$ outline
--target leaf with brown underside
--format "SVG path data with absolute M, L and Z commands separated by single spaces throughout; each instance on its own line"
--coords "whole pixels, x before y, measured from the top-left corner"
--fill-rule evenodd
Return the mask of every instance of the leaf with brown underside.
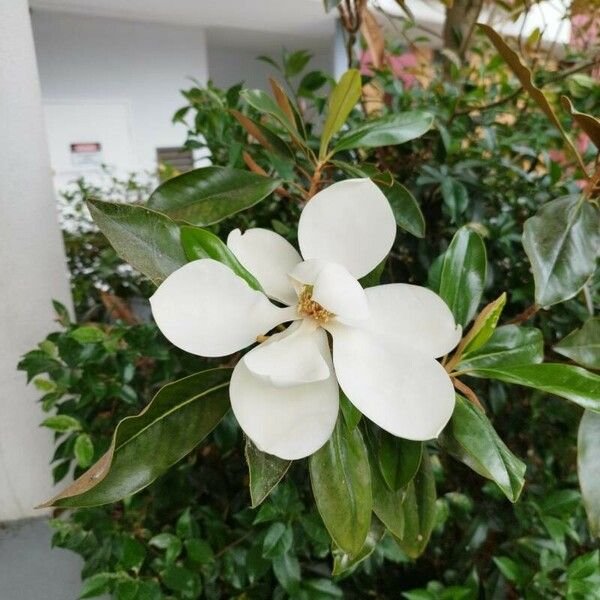
M 368 116 L 381 115 L 385 105 L 385 93 L 383 88 L 379 82 L 373 80 L 362 86 L 362 100 L 365 112 Z
M 561 102 L 564 108 L 568 111 L 575 121 L 584 131 L 590 138 L 600 153 L 600 119 L 588 114 L 576 110 L 571 101 L 567 96 L 561 96 Z
M 244 128 L 250 136 L 256 140 L 262 147 L 269 151 L 274 152 L 283 158 L 288 160 L 293 158 L 294 154 L 286 142 L 273 132 L 266 127 L 256 122 L 242 113 L 230 108 L 229 112 Z
M 234 109 L 230 109 L 230 113 L 246 130 L 250 136 L 251 136 L 264 147 L 270 151 L 272 147 L 255 122 L 245 115 Z
M 290 123 L 295 126 L 296 123 L 295 114 L 289 99 L 287 95 L 277 80 L 271 77 L 269 77 L 270 84 L 275 100 L 280 108 L 288 118 Z
M 381 69 L 384 63 L 385 43 L 382 29 L 374 15 L 365 5 L 362 14 L 362 18 L 360 30 L 366 42 L 371 55 L 373 66 L 377 69 Z
M 218 368 L 197 373 L 164 386 L 142 412 L 135 416 L 127 417 L 117 425 L 110 448 L 99 461 L 63 491 L 40 507 L 51 506 L 69 508 L 96 506 L 118 501 L 137 492 L 148 485 L 197 446 L 217 425 L 229 409 L 228 385 L 232 369 Z
M 128 304 L 121 298 L 113 294 L 106 292 L 101 292 L 100 297 L 103 304 L 108 313 L 113 317 L 122 321 L 129 325 L 135 325 L 139 324 L 139 320 L 136 318 Z
M 487 36 L 518 79 L 523 87 L 542 110 L 547 117 L 558 130 L 583 169 L 584 167 L 580 155 L 565 131 L 548 100 L 540 88 L 535 85 L 530 69 L 525 64 L 520 55 L 509 47 L 501 36 L 491 26 L 481 23 L 476 24 Z
M 246 150 L 242 151 L 242 155 L 244 162 L 249 169 L 250 170 L 256 173 L 264 176 L 268 176 L 267 172 L 259 165 L 255 162 L 251 155 L 250 155 Z

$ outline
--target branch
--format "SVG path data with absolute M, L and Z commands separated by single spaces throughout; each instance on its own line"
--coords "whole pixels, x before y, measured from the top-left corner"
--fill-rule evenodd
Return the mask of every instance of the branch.
M 483 406 L 477 396 L 475 392 L 468 386 L 456 378 L 452 379 L 453 384 L 456 389 L 464 394 L 467 399 L 484 413 L 486 412 Z
M 538 313 L 541 307 L 536 304 L 533 304 L 515 317 L 507 322 L 506 324 L 520 324 L 528 320 Z
M 456 111 L 449 120 L 449 124 L 456 117 L 468 114 L 475 111 L 483 112 L 506 103 L 515 98 L 524 90 L 523 86 L 519 86 L 511 93 L 497 100 L 485 105 L 468 107 L 460 111 Z M 545 86 L 551 83 L 555 83 L 563 80 L 572 75 L 600 64 L 600 56 L 592 60 L 574 66 L 548 79 L 540 88 Z

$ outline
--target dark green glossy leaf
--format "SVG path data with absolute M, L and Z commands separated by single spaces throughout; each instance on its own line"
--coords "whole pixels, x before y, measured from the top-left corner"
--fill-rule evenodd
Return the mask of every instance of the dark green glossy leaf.
M 496 329 L 490 338 L 484 346 L 473 351 L 465 353 L 458 367 L 459 371 L 483 368 L 492 368 L 497 367 L 502 368 L 507 366 L 539 363 L 543 361 L 543 337 L 541 331 L 535 328 L 512 325 L 506 325 Z
M 333 135 L 339 131 L 346 121 L 348 116 L 361 97 L 361 76 L 359 71 L 355 69 L 350 69 L 344 73 L 330 94 L 328 101 L 327 115 L 321 135 L 319 158 L 323 158 L 326 156 L 329 143 Z
M 356 555 L 362 548 L 369 530 L 371 521 L 372 501 L 370 469 L 366 447 L 358 428 L 349 431 L 342 418 L 338 418 L 334 431 L 329 441 L 311 457 L 309 462 L 312 487 L 317 507 L 325 525 L 336 545 L 349 555 Z
M 435 524 L 436 506 L 436 493 L 435 482 L 428 453 L 424 451 L 419 471 L 415 477 L 406 488 L 406 495 L 402 507 L 404 515 L 404 532 L 402 537 L 397 539 L 400 546 L 409 557 L 416 558 L 423 552 L 427 545 Z
M 525 222 L 523 236 L 523 245 L 531 263 L 535 284 L 535 301 L 539 306 L 547 307 L 571 298 L 576 295 L 593 273 L 595 269 L 600 239 L 600 220 L 597 208 L 586 202 L 581 196 L 573 195 L 554 200 L 542 206 L 535 215 Z
M 284 63 L 286 75 L 289 77 L 293 77 L 299 74 L 306 66 L 312 57 L 312 54 L 306 50 L 300 50 L 287 54 L 284 58 Z
M 266 534 L 263 543 L 263 558 L 271 558 L 271 559 L 286 553 L 291 549 L 293 542 L 293 531 L 290 525 L 287 525 L 281 522 L 276 522 L 271 525 Z
M 249 488 L 251 499 L 251 505 L 254 509 L 266 498 L 287 472 L 291 464 L 291 461 L 281 459 L 275 456 L 262 452 L 247 438 L 245 448 L 245 455 L 249 473 Z
M 404 533 L 404 511 L 402 505 L 406 492 L 404 489 L 392 490 L 387 486 L 377 462 L 375 452 L 370 453 L 371 462 L 372 493 L 373 497 L 373 511 L 378 518 L 393 535 L 397 537 L 402 537 Z
M 500 380 L 506 382 L 533 388 L 565 398 L 589 410 L 600 412 L 600 376 L 582 368 L 566 364 L 550 363 L 510 366 L 491 368 L 479 368 L 468 373 L 471 375 Z
M 268 196 L 281 184 L 280 180 L 270 178 L 248 171 L 224 167 L 210 166 L 192 170 L 167 180 L 152 193 L 148 201 L 149 208 L 159 211 L 178 221 L 183 221 L 193 225 L 204 226 L 216 223 L 238 212 L 250 208 Z
M 600 318 L 596 317 L 587 320 L 581 328 L 572 332 L 554 346 L 554 350 L 558 353 L 586 367 L 594 369 L 600 369 Z
M 569 565 L 567 571 L 567 576 L 571 584 L 576 580 L 582 581 L 589 578 L 593 579 L 588 583 L 592 584 L 590 590 L 594 596 L 598 590 L 597 583 L 600 566 L 600 550 L 596 550 L 577 557 Z
M 507 580 L 518 584 L 523 585 L 532 577 L 533 573 L 529 567 L 521 562 L 517 562 L 510 558 L 503 556 L 493 557 L 493 560 L 498 569 Z
M 219 368 L 197 373 L 164 386 L 155 396 L 151 402 L 139 415 L 126 418 L 120 422 L 114 434 L 111 446 L 105 455 L 83 475 L 44 506 L 77 507 L 100 505 L 120 500 L 146 487 L 165 471 L 191 451 L 219 422 L 229 409 L 228 388 L 231 369 Z
M 344 597 L 343 590 L 330 579 L 322 578 L 310 578 L 308 579 L 304 579 L 302 583 L 303 590 L 305 590 L 312 595 L 307 596 L 312 600 L 336 600 Z
M 300 564 L 296 556 L 288 552 L 273 558 L 272 565 L 273 571 L 279 583 L 288 593 L 293 594 L 298 590 L 301 578 L 301 573 Z
M 441 278 L 442 271 L 445 255 L 441 254 L 434 259 L 431 264 L 428 271 L 427 285 L 433 291 L 439 294 L 439 290 Z
M 60 324 L 66 328 L 71 324 L 71 320 L 70 316 L 69 311 L 64 305 L 56 300 L 52 300 L 52 304 L 57 317 L 56 319 Z
M 384 480 L 390 490 L 398 490 L 406 486 L 413 479 L 417 472 L 421 461 L 423 448 L 422 442 L 409 440 L 398 438 L 385 432 L 381 431 L 379 439 L 378 450 L 378 464 Z
M 202 589 L 201 579 L 199 574 L 194 572 L 187 568 L 174 564 L 170 564 L 165 570 L 160 573 L 162 582 L 167 588 L 173 591 L 182 593 L 183 597 L 190 598 L 198 598 Z
M 125 535 L 121 540 L 117 550 L 117 554 L 119 561 L 121 567 L 128 571 L 131 570 L 139 571 L 146 557 L 146 550 L 144 545 L 136 539 Z
M 393 175 L 389 171 L 381 172 L 377 167 L 377 166 L 370 163 L 362 163 L 359 165 L 344 161 L 332 159 L 330 162 L 337 167 L 352 177 L 359 178 L 371 178 L 374 183 L 388 187 L 392 185 L 394 181 Z
M 168 217 L 138 205 L 118 204 L 89 199 L 87 203 L 95 223 L 121 257 L 156 284 L 161 283 L 167 276 L 187 262 L 185 255 L 181 246 L 179 227 Z
M 126 579 L 122 578 L 116 582 L 113 594 L 113 597 L 119 600 L 137 600 L 140 598 L 139 594 L 141 581 L 131 578 Z
M 297 97 L 313 98 L 315 92 L 324 86 L 329 79 L 329 76 L 322 71 L 311 71 L 302 78 L 297 89 Z
M 329 162 L 337 167 L 352 177 L 369 177 L 374 174 L 375 171 L 378 172 L 377 168 L 372 165 L 363 165 L 365 164 L 359 166 L 352 163 L 347 162 L 343 160 L 335 160 L 333 159 Z
M 85 599 L 99 596 L 110 590 L 110 584 L 116 577 L 116 573 L 98 573 L 86 579 L 83 583 L 79 599 Z
M 458 323 L 464 327 L 471 321 L 481 300 L 485 282 L 487 264 L 485 247 L 482 239 L 477 233 L 466 227 L 462 227 L 455 234 L 449 247 L 444 256 L 440 279 L 439 294 L 446 302 L 452 311 Z
M 571 515 L 579 508 L 581 501 L 581 496 L 580 492 L 574 489 L 560 489 L 546 493 L 539 503 L 539 508 L 543 514 L 563 518 Z
M 466 210 L 469 204 L 469 197 L 467 189 L 462 182 L 446 176 L 441 184 L 441 191 L 443 200 L 449 211 L 453 223 L 458 222 L 460 217 Z
M 359 564 L 371 555 L 384 534 L 385 530 L 377 519 L 373 519 L 370 528 L 363 546 L 359 552 L 353 556 L 338 548 L 332 550 L 334 561 L 332 572 L 332 576 L 338 576 L 353 570 Z
M 175 535 L 168 533 L 162 533 L 155 536 L 149 540 L 148 544 L 154 547 L 165 551 L 165 560 L 167 564 L 172 563 L 177 559 L 183 548 L 182 540 Z
M 214 561 L 214 552 L 206 540 L 196 538 L 192 538 L 185 542 L 188 557 L 193 561 L 201 564 L 205 564 Z
M 396 222 L 398 226 L 419 238 L 423 238 L 425 234 L 425 220 L 418 204 L 411 192 L 404 186 L 396 181 L 390 186 L 378 185 L 387 198 L 391 206 Z
M 334 146 L 333 151 L 337 152 L 362 147 L 377 147 L 401 144 L 421 136 L 429 130 L 433 123 L 433 115 L 422 111 L 411 111 L 403 113 L 389 115 L 368 121 L 341 136 Z
M 207 230 L 198 227 L 190 226 L 181 226 L 181 242 L 187 259 L 191 261 L 206 258 L 210 258 L 220 262 L 228 266 L 237 275 L 246 281 L 255 290 L 262 291 L 262 287 L 256 279 L 238 260 L 225 243 L 221 241 L 219 237 Z
M 497 434 L 491 423 L 482 411 L 461 396 L 457 395 L 455 409 L 451 419 L 440 438 L 440 444 L 456 458 L 481 475 L 495 482 L 511 502 L 516 502 L 524 485 L 525 464 L 511 452 Z
M 256 57 L 256 60 L 263 62 L 270 65 L 279 71 L 281 70 L 280 66 L 277 61 L 276 61 L 272 58 L 269 56 L 264 55 L 260 55 Z
M 183 511 L 176 523 L 176 535 L 183 539 L 186 539 L 198 536 L 200 533 L 199 526 L 197 520 L 192 516 L 190 506 Z
M 349 400 L 342 390 L 340 390 L 340 409 L 347 427 L 350 431 L 354 429 L 358 424 L 362 418 L 362 414 Z
M 591 532 L 596 536 L 600 536 L 600 414 L 589 411 L 585 411 L 581 420 L 578 435 L 578 456 L 577 460 L 579 481 L 585 507 Z

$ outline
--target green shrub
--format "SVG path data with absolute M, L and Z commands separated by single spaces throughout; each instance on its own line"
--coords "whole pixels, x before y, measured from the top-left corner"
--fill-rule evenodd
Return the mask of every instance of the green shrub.
M 376 524 L 370 533 L 375 550 L 364 561 L 348 568 L 339 552 L 331 554 L 330 539 L 312 500 L 306 465 L 295 462 L 287 476 L 258 508 L 250 508 L 242 434 L 229 414 L 201 445 L 143 491 L 109 506 L 78 509 L 54 518 L 54 544 L 78 552 L 85 560 L 82 597 L 93 597 L 109 590 L 117 600 L 175 598 L 399 598 L 417 599 L 460 598 L 598 598 L 600 571 L 598 555 L 586 523 L 575 467 L 580 408 L 547 394 L 483 379 L 468 379 L 503 441 L 527 463 L 526 487 L 519 504 L 511 504 L 496 484 L 484 480 L 433 444 L 428 445 L 438 495 L 431 543 L 416 562 L 393 539 Z M 531 304 L 535 292 L 529 265 L 520 239 L 524 223 L 547 201 L 578 190 L 574 182 L 548 154 L 562 143 L 547 120 L 532 104 L 515 111 L 510 102 L 475 112 L 468 107 L 489 105 L 512 89 L 501 62 L 490 60 L 478 67 L 456 68 L 450 79 L 439 74 L 427 88 L 406 88 L 387 71 L 375 75 L 387 94 L 389 113 L 422 108 L 434 113 L 436 128 L 403 145 L 342 151 L 338 171 L 326 174 L 329 178 L 371 166 L 379 172 L 390 171 L 416 198 L 428 226 L 426 239 L 400 234 L 382 274 L 382 281 L 406 281 L 439 287 L 439 255 L 446 251 L 457 228 L 480 233 L 489 254 L 484 304 L 507 290 L 510 296 L 503 320 L 514 318 Z M 70 322 L 63 308 L 57 307 L 62 328 L 25 356 L 20 366 L 43 392 L 43 408 L 51 414 L 44 424 L 56 432 L 54 475 L 57 482 L 72 470 L 77 476 L 104 453 L 119 419 L 137 413 L 163 384 L 219 363 L 183 354 L 168 343 L 152 324 L 127 324 L 114 318 L 100 301 L 99 290 L 124 298 L 147 297 L 153 286 L 135 271 L 119 269 L 120 262 L 96 231 L 80 233 L 68 245 L 79 323 Z M 293 241 L 300 206 L 288 198 L 308 182 L 293 165 L 257 143 L 248 144 L 247 133 L 226 107 L 257 118 L 258 113 L 243 102 L 239 86 L 223 91 L 211 85 L 184 92 L 188 104 L 174 116 L 189 123 L 188 145 L 207 145 L 216 164 L 243 168 L 242 148 L 269 174 L 283 178 L 283 189 L 252 209 L 212 226 L 217 234 L 237 226 L 269 226 Z M 589 316 L 582 295 L 531 316 L 530 323 L 543 331 L 548 356 L 552 345 L 581 324 Z M 295 78 L 282 66 L 296 99 L 307 113 L 322 114 L 329 75 L 317 71 Z M 598 109 L 598 85 L 580 101 L 586 110 Z M 350 114 L 349 127 L 358 126 L 365 117 L 356 109 Z M 568 78 L 551 84 L 557 93 L 574 83 Z M 507 111 L 517 115 L 510 127 L 498 117 Z M 92 195 L 82 181 L 78 192 L 83 200 Z M 309 127 L 308 138 L 316 151 L 319 141 Z M 596 284 L 584 292 L 595 298 Z

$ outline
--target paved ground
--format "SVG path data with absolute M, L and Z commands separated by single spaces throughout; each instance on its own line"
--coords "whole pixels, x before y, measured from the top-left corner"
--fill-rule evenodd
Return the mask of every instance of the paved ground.
M 77 600 L 80 588 L 80 571 L 82 563 L 79 557 L 69 551 L 57 548 L 51 549 L 51 532 L 44 518 L 0 524 L 0 600 Z

